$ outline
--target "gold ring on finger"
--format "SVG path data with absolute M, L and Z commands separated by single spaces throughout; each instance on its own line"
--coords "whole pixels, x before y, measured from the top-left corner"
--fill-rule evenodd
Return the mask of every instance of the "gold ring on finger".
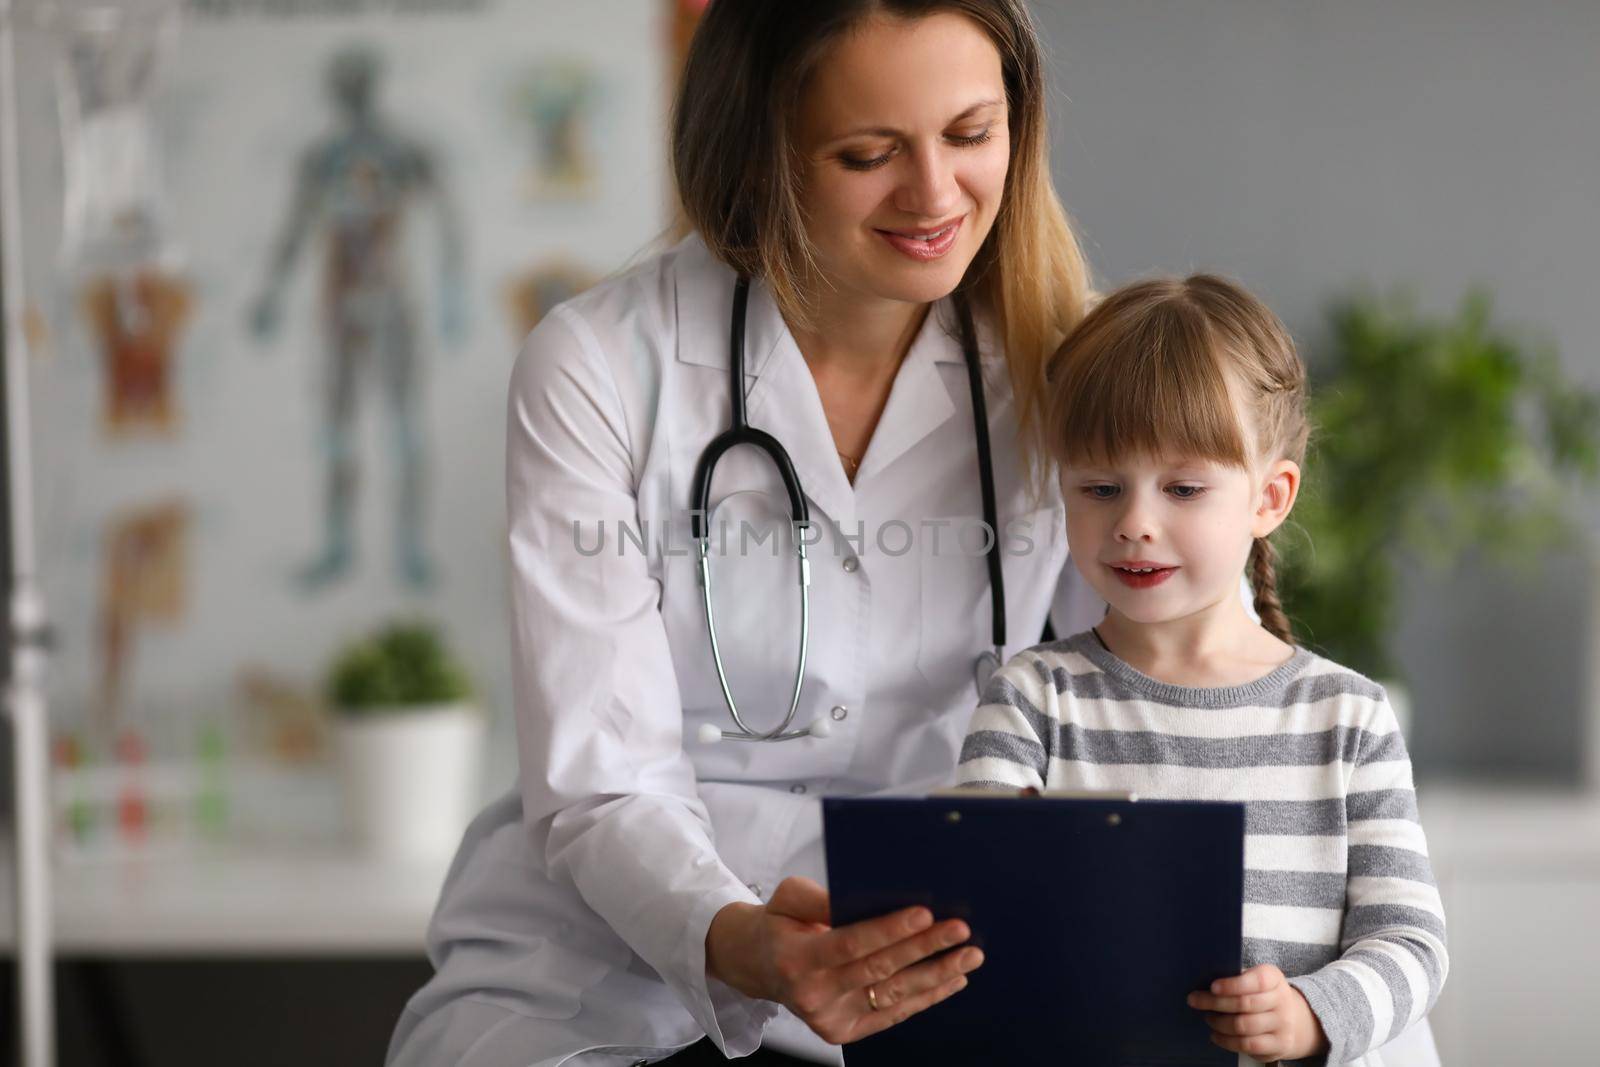
M 866 987 L 866 994 L 870 1009 L 875 1012 L 881 1009 L 877 999 L 875 988 L 872 984 Z

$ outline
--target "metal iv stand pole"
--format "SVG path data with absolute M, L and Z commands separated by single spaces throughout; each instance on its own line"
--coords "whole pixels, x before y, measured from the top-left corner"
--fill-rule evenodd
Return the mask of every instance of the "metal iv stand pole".
M 9 533 L 11 582 L 4 703 L 13 727 L 14 777 L 14 858 L 19 1067 L 54 1067 L 54 993 L 51 955 L 50 860 L 48 848 L 47 715 L 44 685 L 50 631 L 43 598 L 36 584 L 27 344 L 23 323 L 22 228 L 14 26 L 17 0 L 0 0 L 0 261 L 4 324 L 6 500 L 3 505 Z

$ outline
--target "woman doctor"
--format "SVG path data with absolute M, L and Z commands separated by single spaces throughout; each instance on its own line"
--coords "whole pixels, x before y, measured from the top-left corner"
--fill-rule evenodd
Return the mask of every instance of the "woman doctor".
M 1100 605 L 1056 596 L 1066 552 L 1060 497 L 1030 480 L 1043 360 L 1082 312 L 1086 269 L 1048 176 L 1043 76 L 1036 33 L 1018 0 L 722 0 L 711 5 L 693 44 L 675 109 L 672 164 L 693 235 L 661 255 L 555 309 L 528 338 L 510 380 L 507 459 L 520 786 L 476 818 L 450 870 L 428 938 L 436 975 L 408 1004 L 390 1046 L 390 1065 L 487 1067 L 652 1062 L 709 1036 L 704 1054 L 839 1061 L 839 1048 L 954 994 L 982 955 L 971 947 L 930 960 L 970 931 L 913 911 L 830 930 L 821 849 L 819 795 L 926 790 L 950 779 L 974 698 L 974 658 L 990 646 L 990 580 L 972 529 L 983 514 L 979 455 L 957 300 L 971 308 L 988 417 L 1010 652 L 1037 639 L 1055 599 L 1058 627 L 1071 632 L 1097 619 Z M 687 523 L 697 459 L 729 422 L 732 318 L 738 276 L 751 278 L 744 327 L 746 418 L 787 449 L 810 512 L 810 624 L 796 728 L 821 733 L 787 741 L 702 740 L 734 729 L 711 650 Z M 712 520 L 738 515 L 714 569 L 719 650 L 751 731 L 769 731 L 786 713 L 797 661 L 798 601 L 791 559 L 762 542 L 740 554 L 742 523 L 788 507 L 774 463 L 747 446 L 723 457 L 711 486 Z

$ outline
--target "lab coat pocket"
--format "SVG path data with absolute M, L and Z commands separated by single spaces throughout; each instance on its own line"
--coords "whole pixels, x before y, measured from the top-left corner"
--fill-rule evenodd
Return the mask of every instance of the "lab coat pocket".
M 952 532 L 941 539 L 938 553 L 925 543 L 920 559 L 920 585 L 918 669 L 936 695 L 935 706 L 949 706 L 951 701 L 977 703 L 976 671 L 978 655 L 992 648 L 992 603 L 988 566 L 980 526 L 977 533 L 961 532 L 975 520 L 965 517 L 950 520 Z M 1019 510 L 1001 521 L 998 537 L 1006 596 L 1006 653 L 1036 644 L 1040 632 L 1017 629 L 1035 613 L 1020 609 L 1025 600 L 1038 599 L 1037 590 L 1025 590 L 1026 583 L 1048 579 L 1052 590 L 1060 569 L 1048 563 L 1061 553 L 1064 516 L 1059 504 L 1031 510 Z

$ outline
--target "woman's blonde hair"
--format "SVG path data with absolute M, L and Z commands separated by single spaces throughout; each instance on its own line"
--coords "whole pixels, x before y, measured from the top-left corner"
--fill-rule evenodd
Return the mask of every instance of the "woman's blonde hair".
M 1022 0 L 715 0 L 697 30 L 686 62 L 673 111 L 671 162 L 686 221 L 724 264 L 768 283 L 789 322 L 807 324 L 811 305 L 807 284 L 812 263 L 792 138 L 795 117 L 806 79 L 831 43 L 872 15 L 917 19 L 944 11 L 966 16 L 986 32 L 999 52 L 1009 107 L 1010 163 L 997 221 L 958 287 L 994 318 L 1004 347 L 1021 423 L 1021 437 L 1037 486 L 1042 485 L 1044 365 L 1048 356 L 1083 315 L 1089 275 L 1075 235 L 1050 179 L 1043 50 Z
M 1287 459 L 1303 465 L 1310 430 L 1306 409 L 1306 370 L 1284 325 L 1263 303 L 1236 284 L 1214 275 L 1198 274 L 1185 279 L 1158 278 L 1131 284 L 1107 296 L 1070 334 L 1050 362 L 1047 421 L 1051 454 L 1063 465 L 1097 465 L 1128 456 L 1193 457 L 1251 470 L 1261 463 Z M 1247 567 L 1263 626 L 1280 639 L 1293 643 L 1290 626 L 1276 591 L 1276 553 L 1268 538 L 1257 538 Z

